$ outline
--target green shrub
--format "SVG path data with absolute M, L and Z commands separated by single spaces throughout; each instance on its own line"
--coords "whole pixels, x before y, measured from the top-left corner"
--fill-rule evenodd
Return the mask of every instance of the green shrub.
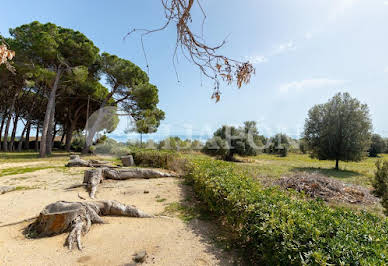
M 376 162 L 376 164 L 377 170 L 375 174 L 375 179 L 373 180 L 374 194 L 381 199 L 382 206 L 385 208 L 385 213 L 388 217 L 388 161 L 384 161 L 380 160 Z
M 139 150 L 133 152 L 134 161 L 137 166 L 151 167 L 158 168 L 162 168 L 174 171 L 180 174 L 184 174 L 187 160 L 181 157 L 178 153 L 171 151 L 166 151 L 144 150 Z
M 247 175 L 236 171 L 232 163 L 206 159 L 197 159 L 190 162 L 190 169 L 187 175 L 188 181 L 192 183 L 197 196 L 207 205 L 208 209 L 215 214 L 225 218 L 229 226 L 234 229 L 238 236 L 240 246 L 244 247 L 251 264 L 268 265 L 329 265 L 388 265 L 388 220 L 363 212 L 358 213 L 344 208 L 331 208 L 321 201 L 304 199 L 300 194 L 294 191 L 286 192 L 276 188 L 263 188 L 255 181 Z

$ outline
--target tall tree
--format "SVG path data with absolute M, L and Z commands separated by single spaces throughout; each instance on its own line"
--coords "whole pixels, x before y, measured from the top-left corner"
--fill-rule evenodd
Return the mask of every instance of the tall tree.
M 62 76 L 65 71 L 78 66 L 89 66 L 95 63 L 99 50 L 86 36 L 79 32 L 57 26 L 51 23 L 42 24 L 36 21 L 10 30 L 11 35 L 15 41 L 32 63 L 37 64 L 41 67 L 55 74 L 53 79 L 48 84 L 48 101 L 45 116 L 43 123 L 40 150 L 40 156 L 45 158 L 47 151 L 46 144 L 48 132 L 52 130 L 55 113 L 55 103 L 57 92 Z
M 352 98 L 349 93 L 338 93 L 331 99 L 327 103 L 314 106 L 309 112 L 305 123 L 304 138 L 312 152 L 310 156 L 323 160 L 335 160 L 336 164 L 335 169 L 339 170 L 339 161 L 359 161 L 365 156 L 370 143 L 372 124 L 370 119 L 368 106 L 359 102 L 356 98 Z
M 149 79 L 146 73 L 133 63 L 132 62 L 107 53 L 103 53 L 101 59 L 101 71 L 106 78 L 107 83 L 110 85 L 109 92 L 102 101 L 100 108 L 100 115 L 98 115 L 93 127 L 89 127 L 85 147 L 82 152 L 87 154 L 97 132 L 97 128 L 102 121 L 104 114 L 103 108 L 107 106 L 111 100 L 111 104 L 119 106 L 125 106 L 126 111 L 132 115 L 133 112 L 138 112 L 144 109 L 150 104 L 154 104 L 155 98 L 158 102 L 157 95 L 157 89 L 149 84 Z M 149 97 L 153 95 L 155 97 Z

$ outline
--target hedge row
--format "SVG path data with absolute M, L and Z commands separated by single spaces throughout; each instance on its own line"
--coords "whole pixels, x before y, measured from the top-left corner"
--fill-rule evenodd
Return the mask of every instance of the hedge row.
M 195 159 L 190 162 L 191 167 L 187 175 L 188 181 L 192 182 L 195 192 L 213 213 L 225 218 L 231 227 L 237 232 L 243 248 L 247 251 L 252 264 L 279 265 L 326 265 L 330 264 L 339 265 L 388 265 L 388 220 L 365 212 L 356 212 L 343 208 L 328 207 L 323 201 L 303 199 L 298 192 L 285 192 L 275 188 L 263 188 L 249 176 L 235 170 L 233 164 L 209 159 Z
M 172 151 L 167 151 L 145 150 L 139 150 L 137 151 L 133 151 L 132 154 L 134 158 L 134 161 L 137 166 L 151 167 L 158 168 L 162 168 L 174 171 L 180 174 L 184 174 L 187 160 L 181 157 L 179 153 Z

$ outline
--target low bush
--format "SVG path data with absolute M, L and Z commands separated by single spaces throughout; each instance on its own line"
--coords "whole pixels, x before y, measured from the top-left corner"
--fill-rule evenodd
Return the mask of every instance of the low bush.
M 373 181 L 374 193 L 377 197 L 381 198 L 381 203 L 382 205 L 385 209 L 385 215 L 387 215 L 388 217 L 388 161 L 384 161 L 380 160 L 376 163 L 377 170 L 375 174 L 375 177 Z
M 134 161 L 137 166 L 151 167 L 158 168 L 162 168 L 174 171 L 182 175 L 185 171 L 185 168 L 187 163 L 186 159 L 182 158 L 180 154 L 172 151 L 166 151 L 144 150 L 139 150 L 133 152 Z
M 355 212 L 344 208 L 330 207 L 320 200 L 307 200 L 301 194 L 294 191 L 284 192 L 277 188 L 265 188 L 241 171 L 236 171 L 235 166 L 231 163 L 207 159 L 196 159 L 190 161 L 190 167 L 186 176 L 188 181 L 192 183 L 196 194 L 214 214 L 224 217 L 230 227 L 234 229 L 238 236 L 240 246 L 247 251 L 250 264 L 277 265 L 329 265 L 388 265 L 388 220 L 365 212 Z

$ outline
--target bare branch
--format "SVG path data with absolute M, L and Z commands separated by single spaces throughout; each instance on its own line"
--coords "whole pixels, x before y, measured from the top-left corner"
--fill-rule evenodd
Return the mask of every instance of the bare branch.
M 199 68 L 202 74 L 214 81 L 214 91 L 212 97 L 218 102 L 220 98 L 220 80 L 224 81 L 229 85 L 235 82 L 239 89 L 244 84 L 249 83 L 252 75 L 256 73 L 252 64 L 248 62 L 241 62 L 227 57 L 218 53 L 218 50 L 223 47 L 226 42 L 224 39 L 219 45 L 213 46 L 207 45 L 203 38 L 203 29 L 206 18 L 206 15 L 199 0 L 166 0 L 161 0 L 164 10 L 166 22 L 159 28 L 151 30 L 143 29 L 134 29 L 127 34 L 124 38 L 126 38 L 137 31 L 141 31 L 141 41 L 143 53 L 147 64 L 147 70 L 149 66 L 144 45 L 143 38 L 147 35 L 166 29 L 171 24 L 175 24 L 177 28 L 177 34 L 176 45 L 174 50 L 173 61 L 174 69 L 179 80 L 175 64 L 175 60 L 177 56 L 178 47 L 184 57 Z M 202 32 L 200 37 L 191 31 L 190 26 L 192 22 L 191 12 L 195 1 L 197 4 L 203 16 L 202 25 Z

